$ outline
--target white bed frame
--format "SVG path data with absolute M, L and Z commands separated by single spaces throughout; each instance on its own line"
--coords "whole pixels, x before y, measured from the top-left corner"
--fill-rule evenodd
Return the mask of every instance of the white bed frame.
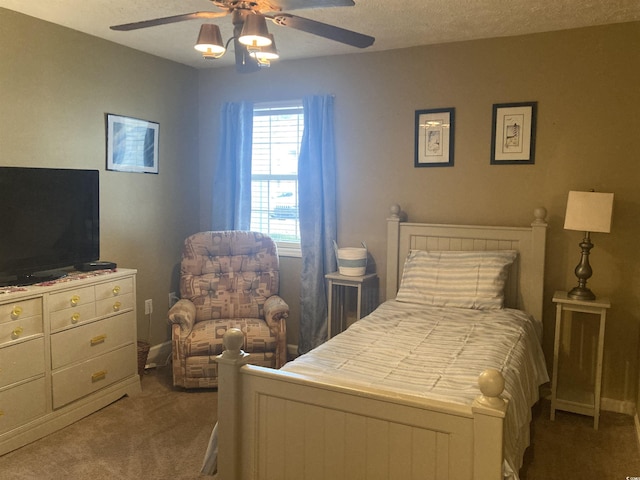
M 218 478 L 225 480 L 248 479 L 280 480 L 291 479 L 455 479 L 496 480 L 502 478 L 504 416 L 509 405 L 498 396 L 503 392 L 504 380 L 497 371 L 484 371 L 479 381 L 482 395 L 470 406 L 412 397 L 374 389 L 353 388 L 345 384 L 321 382 L 296 374 L 247 365 L 247 354 L 241 351 L 242 332 L 232 331 L 225 335 L 226 352 L 219 357 L 218 430 Z M 387 298 L 393 298 L 397 290 L 404 260 L 410 249 L 451 250 L 481 250 L 514 249 L 519 251 L 518 259 L 511 270 L 506 291 L 506 305 L 523 309 L 541 320 L 543 301 L 543 282 L 546 236 L 545 209 L 535 209 L 535 221 L 527 228 L 422 224 L 402 222 L 400 207 L 393 206 L 388 220 L 387 255 Z

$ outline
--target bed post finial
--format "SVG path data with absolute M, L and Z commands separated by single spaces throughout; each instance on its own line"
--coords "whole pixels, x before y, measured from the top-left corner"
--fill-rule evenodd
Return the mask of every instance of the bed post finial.
M 399 204 L 392 204 L 390 208 L 390 218 L 394 219 L 398 219 L 400 218 L 401 208 Z
M 486 369 L 479 375 L 478 384 L 482 395 L 477 398 L 475 401 L 482 405 L 495 408 L 503 408 L 506 402 L 499 396 L 504 392 L 505 382 L 503 375 L 497 369 Z
M 536 207 L 533 212 L 534 216 L 534 220 L 532 224 L 546 224 L 546 220 L 547 212 L 546 208 L 542 207 Z
M 390 216 L 386 219 L 389 221 L 405 222 L 409 220 L 406 212 L 402 211 L 400 204 L 393 204 L 390 208 Z
M 239 328 L 230 328 L 223 336 L 223 342 L 225 349 L 221 356 L 226 359 L 235 359 L 243 357 L 248 354 L 241 350 L 241 348 L 244 343 L 244 334 Z

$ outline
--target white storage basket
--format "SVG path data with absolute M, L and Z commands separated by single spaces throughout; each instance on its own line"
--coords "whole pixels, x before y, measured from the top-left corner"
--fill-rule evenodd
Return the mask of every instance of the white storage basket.
M 350 276 L 365 276 L 367 260 L 367 248 L 365 243 L 361 242 L 363 247 L 348 247 L 338 248 L 337 244 L 334 240 L 334 246 L 339 272 L 341 275 Z

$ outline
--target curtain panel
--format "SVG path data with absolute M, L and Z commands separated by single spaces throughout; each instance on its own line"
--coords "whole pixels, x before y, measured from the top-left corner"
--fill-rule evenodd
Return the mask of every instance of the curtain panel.
M 212 230 L 249 230 L 251 213 L 251 169 L 253 118 L 253 104 L 249 102 L 227 102 L 222 107 L 220 117 L 220 130 L 218 156 L 213 180 L 212 211 Z
M 323 96 L 308 96 L 303 99 L 304 115 L 304 128 L 298 165 L 298 186 L 302 261 L 301 280 L 301 308 L 299 353 L 306 353 L 326 340 L 327 332 L 327 297 L 325 275 L 336 270 L 336 263 L 333 245 L 337 231 L 336 208 L 336 169 L 334 127 L 334 98 L 330 95 Z

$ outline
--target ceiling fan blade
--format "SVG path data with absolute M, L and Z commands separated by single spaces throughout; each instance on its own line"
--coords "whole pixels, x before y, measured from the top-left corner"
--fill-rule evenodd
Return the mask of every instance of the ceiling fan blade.
M 297 9 L 319 8 L 330 7 L 355 6 L 355 2 L 352 0 L 279 0 L 278 4 L 283 11 L 287 11 Z
M 172 16 L 137 22 L 119 25 L 111 26 L 110 29 L 118 31 L 128 31 L 145 28 L 196 19 L 208 19 L 226 16 L 229 12 L 192 12 L 194 13 L 183 14 Z
M 360 48 L 365 48 L 374 44 L 375 38 L 373 37 L 335 26 L 289 14 L 278 14 L 271 16 L 266 15 L 266 18 L 270 18 L 276 24 L 296 29 L 342 43 Z

